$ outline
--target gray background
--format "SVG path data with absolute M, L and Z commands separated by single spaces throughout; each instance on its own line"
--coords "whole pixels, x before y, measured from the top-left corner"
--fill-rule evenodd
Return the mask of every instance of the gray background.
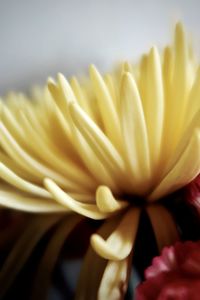
M 102 70 L 107 69 L 112 63 L 122 59 L 136 59 L 141 52 L 147 51 L 152 44 L 163 45 L 170 41 L 173 23 L 180 18 L 186 25 L 187 30 L 192 33 L 195 38 L 196 44 L 200 44 L 200 1 L 196 0 L 164 0 L 145 1 L 123 0 L 81 0 L 43 0 L 35 0 L 31 1 L 25 0 L 0 0 L 0 95 L 5 94 L 9 89 L 26 90 L 33 84 L 44 83 L 48 75 L 55 76 L 58 71 L 62 72 L 67 76 L 85 71 L 87 66 L 91 63 L 95 63 Z

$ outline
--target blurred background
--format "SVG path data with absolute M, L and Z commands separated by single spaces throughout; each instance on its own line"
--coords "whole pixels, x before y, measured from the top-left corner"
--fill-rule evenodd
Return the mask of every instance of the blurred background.
M 173 26 L 177 20 L 182 20 L 188 30 L 195 38 L 195 43 L 200 45 L 200 0 L 194 0 L 148 0 L 101 0 L 97 1 L 93 0 L 36 0 L 32 1 L 22 0 L 0 0 L 0 96 L 11 90 L 26 90 L 34 84 L 43 84 L 49 75 L 55 76 L 57 72 L 61 72 L 68 76 L 86 71 L 88 65 L 93 62 L 102 70 L 108 69 L 115 61 L 129 59 L 134 61 L 141 53 L 147 51 L 152 44 L 164 45 L 170 41 Z

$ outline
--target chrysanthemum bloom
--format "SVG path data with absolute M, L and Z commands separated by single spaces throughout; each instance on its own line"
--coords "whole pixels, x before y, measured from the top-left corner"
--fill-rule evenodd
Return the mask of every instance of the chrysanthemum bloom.
M 183 243 L 177 243 L 173 246 L 167 247 L 163 249 L 161 256 L 153 259 L 152 265 L 145 271 L 145 275 L 146 281 L 138 286 L 136 293 L 136 300 L 165 300 L 169 299 L 178 300 L 198 300 L 200 291 L 200 242 L 187 242 Z
M 50 79 L 47 87 L 30 101 L 23 95 L 10 95 L 5 103 L 1 102 L 0 149 L 0 173 L 1 179 L 0 204 L 9 208 L 35 213 L 35 217 L 31 215 L 30 222 L 3 266 L 0 275 L 0 295 L 3 295 L 40 239 L 50 228 L 54 227 L 54 233 L 39 265 L 33 292 L 34 299 L 44 299 L 43 293 L 49 277 L 64 242 L 80 221 L 86 218 L 94 220 L 104 220 L 97 232 L 91 236 L 91 245 L 86 253 L 77 289 L 77 299 L 121 299 L 126 291 L 135 240 L 142 209 L 146 210 L 152 225 L 159 249 L 178 239 L 178 233 L 172 216 L 162 204 L 161 200 L 168 195 L 180 189 L 194 179 L 200 173 L 200 101 L 200 71 L 190 48 L 186 42 L 182 27 L 179 23 L 176 28 L 174 44 L 160 52 L 154 46 L 138 65 L 123 64 L 121 71 L 112 73 L 102 77 L 94 66 L 90 66 L 90 78 L 79 82 L 73 77 L 69 84 L 63 75 L 58 75 L 57 83 Z

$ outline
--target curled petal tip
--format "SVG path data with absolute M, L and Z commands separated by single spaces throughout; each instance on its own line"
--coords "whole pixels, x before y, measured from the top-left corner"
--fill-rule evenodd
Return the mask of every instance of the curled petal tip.
M 99 210 L 105 213 L 112 213 L 121 209 L 122 209 L 128 205 L 125 201 L 117 201 L 112 194 L 111 190 L 107 187 L 105 186 L 101 186 L 97 189 L 96 196 L 96 200 Z
M 99 235 L 97 234 L 93 234 L 91 237 L 90 241 L 92 246 L 96 253 L 100 255 L 102 257 L 106 259 L 113 260 L 115 260 L 114 261 L 123 259 L 123 256 L 121 259 L 120 255 L 119 255 L 113 251 L 112 247 Z

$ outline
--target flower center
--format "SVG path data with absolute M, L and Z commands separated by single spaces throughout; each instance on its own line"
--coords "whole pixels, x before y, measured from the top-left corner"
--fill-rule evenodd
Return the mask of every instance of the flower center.
M 124 194 L 122 198 L 123 199 L 128 202 L 132 205 L 138 207 L 142 207 L 146 205 L 148 204 L 146 203 L 148 203 L 146 198 L 145 197 L 137 196 L 139 195 Z

